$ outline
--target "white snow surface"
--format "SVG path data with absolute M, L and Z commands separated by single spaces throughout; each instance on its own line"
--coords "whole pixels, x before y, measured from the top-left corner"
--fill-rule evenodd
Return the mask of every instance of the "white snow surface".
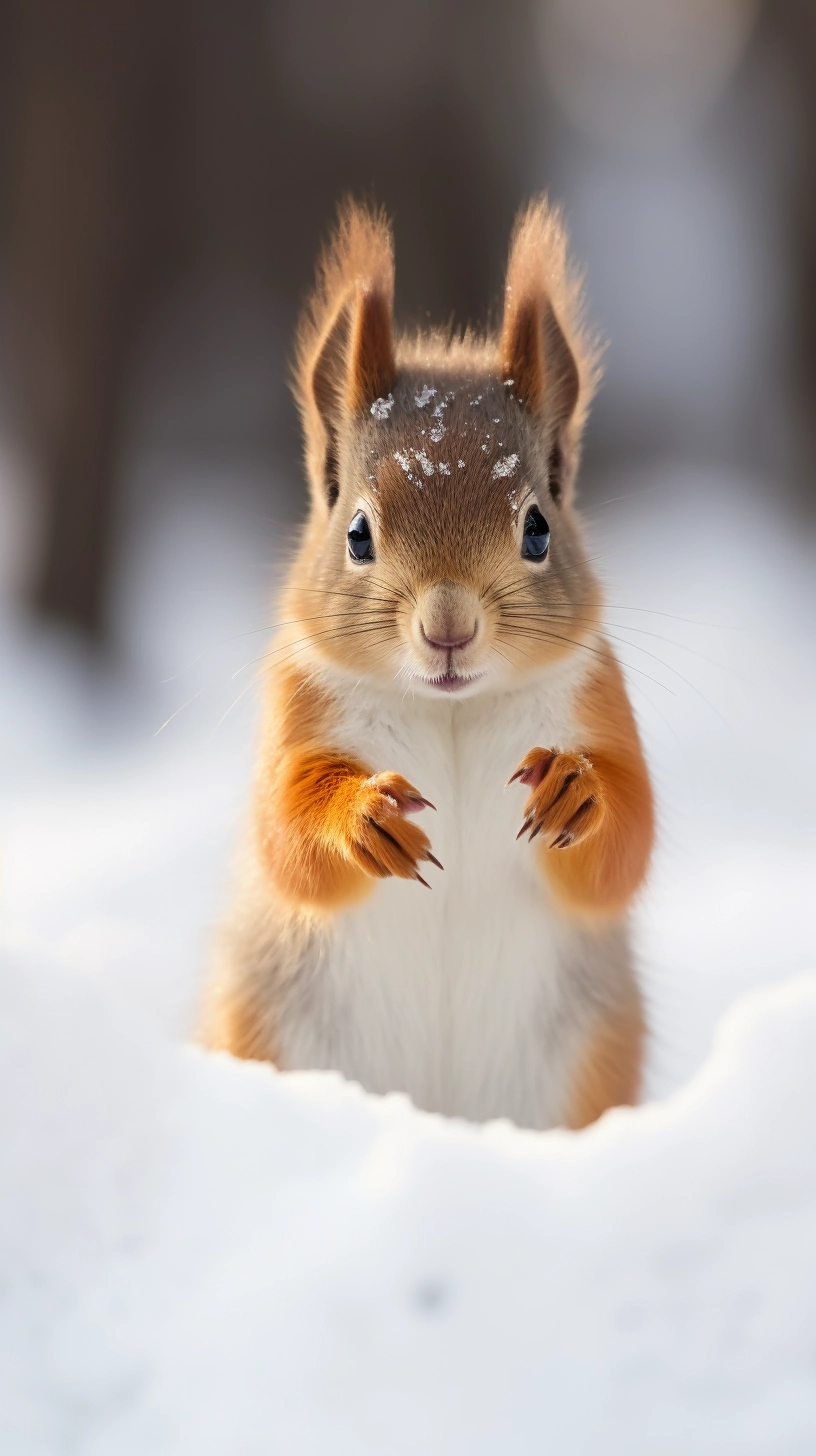
M 265 1456 L 269 1453 L 553 1453 L 557 1456 L 810 1456 L 816 1448 L 816 974 L 813 737 L 813 554 L 810 542 L 782 529 L 770 495 L 680 471 L 660 482 L 614 482 L 591 522 L 594 554 L 608 582 L 610 630 L 625 663 L 657 786 L 661 828 L 654 872 L 634 927 L 654 1029 L 644 1107 L 613 1112 L 584 1134 L 521 1132 L 504 1123 L 479 1129 L 418 1113 L 402 1097 L 374 1098 L 331 1074 L 287 1074 L 205 1053 L 190 1043 L 210 936 L 245 813 L 256 724 L 256 692 L 250 691 L 222 718 L 255 672 L 272 615 L 264 607 L 270 572 L 258 559 L 259 524 L 237 505 L 165 506 L 123 567 L 119 604 L 124 669 L 112 681 L 69 645 L 0 615 L 0 764 L 0 1450 L 7 1456 Z
M 500 1123 L 479 1131 L 415 1112 L 401 1097 L 371 1098 L 331 1074 L 290 1074 L 174 1046 L 77 976 L 24 960 L 6 968 L 2 985 L 3 1183 L 0 1217 L 3 1298 L 0 1430 L 3 1451 L 163 1456 L 167 1453 L 480 1452 L 763 1453 L 806 1455 L 816 1435 L 816 1167 L 816 976 L 759 994 L 731 1014 L 711 1060 L 692 1084 L 666 1104 L 611 1114 L 585 1136 L 526 1134 Z

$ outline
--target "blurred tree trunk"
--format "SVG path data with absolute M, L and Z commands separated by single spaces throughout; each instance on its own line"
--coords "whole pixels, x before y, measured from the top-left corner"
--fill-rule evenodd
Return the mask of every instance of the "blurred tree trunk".
M 795 143 L 788 217 L 791 234 L 791 262 L 794 274 L 792 359 L 794 379 L 794 405 L 799 424 L 796 457 L 798 483 L 811 516 L 816 508 L 814 473 L 816 469 L 816 6 L 812 0 L 766 0 L 766 25 L 781 43 L 785 77 L 792 106 Z
M 103 631 L 115 478 L 118 471 L 125 376 L 134 332 L 143 311 L 168 230 L 168 170 L 175 149 L 172 80 L 178 5 L 102 0 L 16 0 L 11 25 L 13 88 L 7 253 L 11 292 L 13 380 L 19 423 L 42 495 L 42 543 L 33 599 L 37 608 L 99 638 Z

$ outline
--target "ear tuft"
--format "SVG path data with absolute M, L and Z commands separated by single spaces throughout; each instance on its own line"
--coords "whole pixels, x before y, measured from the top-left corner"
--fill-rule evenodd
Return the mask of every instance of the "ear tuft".
M 319 263 L 316 289 L 302 318 L 298 334 L 294 386 L 304 424 L 308 470 L 317 491 L 327 494 L 330 506 L 337 497 L 338 436 L 347 417 L 367 410 L 378 397 L 386 397 L 393 387 L 395 368 L 392 322 L 394 278 L 393 246 L 390 227 L 384 214 L 348 201 L 341 206 L 336 230 Z
M 567 477 L 574 475 L 582 431 L 591 399 L 600 378 L 600 347 L 585 326 L 581 277 L 569 263 L 566 234 L 560 212 L 541 198 L 530 204 L 517 218 L 510 243 L 499 364 L 503 376 L 513 381 L 512 390 L 530 413 L 539 417 L 552 433 L 553 447 Z

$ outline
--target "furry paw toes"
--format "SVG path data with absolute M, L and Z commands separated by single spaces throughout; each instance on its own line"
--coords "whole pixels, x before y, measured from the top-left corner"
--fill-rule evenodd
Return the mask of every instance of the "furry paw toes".
M 603 795 L 601 782 L 588 756 L 583 753 L 560 753 L 553 749 L 536 748 L 526 755 L 509 782 L 520 781 L 532 789 L 524 808 L 524 821 L 517 837 L 528 835 L 531 842 L 542 834 L 545 845 L 552 850 L 561 850 L 580 843 L 597 829 L 603 817 Z
M 534 790 L 539 787 L 552 765 L 559 756 L 557 750 L 553 749 L 534 748 L 525 757 L 509 780 L 507 786 L 518 781 Z
M 393 876 L 415 880 L 430 889 L 428 882 L 419 871 L 419 865 L 428 862 L 442 869 L 442 865 L 431 851 L 430 840 L 424 831 L 404 817 L 432 806 L 401 774 L 382 773 L 365 780 L 361 786 L 358 810 L 350 847 L 351 855 L 368 874 L 377 877 Z
M 435 810 L 435 805 L 421 795 L 400 773 L 384 772 L 371 776 L 364 786 L 374 788 L 387 799 L 403 814 L 411 814 L 416 813 L 427 807 Z

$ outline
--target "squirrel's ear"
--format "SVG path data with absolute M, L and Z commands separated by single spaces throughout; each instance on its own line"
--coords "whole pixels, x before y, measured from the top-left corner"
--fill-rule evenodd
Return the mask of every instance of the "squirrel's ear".
M 578 400 L 580 385 L 577 365 L 548 298 L 529 294 L 517 296 L 511 286 L 507 286 L 502 341 L 502 372 L 512 379 L 514 393 L 530 412 L 545 414 L 557 426 L 563 425 L 571 417 Z
M 377 399 L 390 392 L 394 376 L 394 361 L 391 316 L 392 299 L 369 278 L 357 281 L 339 307 L 318 349 L 311 371 L 311 390 L 322 417 L 333 417 L 336 413 L 364 411 Z
M 367 411 L 377 398 L 386 397 L 393 387 L 395 369 L 392 323 L 394 265 L 390 228 L 384 216 L 350 203 L 342 207 L 336 232 L 319 265 L 317 288 L 300 326 L 294 386 L 304 422 L 308 471 L 317 494 L 333 505 L 338 493 L 338 442 L 345 422 L 353 415 Z
M 508 387 L 530 413 L 540 418 L 549 433 L 551 444 L 551 489 L 557 497 L 574 476 L 583 425 L 599 374 L 599 348 L 584 328 L 581 281 L 568 261 L 566 235 L 559 212 L 540 199 L 519 215 L 511 239 L 500 347 L 500 369 Z

